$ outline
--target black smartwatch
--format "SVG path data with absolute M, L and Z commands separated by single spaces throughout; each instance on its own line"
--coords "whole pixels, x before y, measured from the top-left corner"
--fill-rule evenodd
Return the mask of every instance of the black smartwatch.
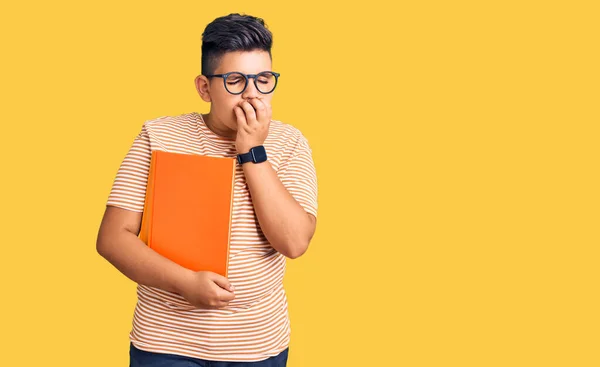
M 248 162 L 259 163 L 263 162 L 267 160 L 267 155 L 265 149 L 263 145 L 251 148 L 249 152 L 237 155 L 237 160 L 239 164 L 243 164 Z

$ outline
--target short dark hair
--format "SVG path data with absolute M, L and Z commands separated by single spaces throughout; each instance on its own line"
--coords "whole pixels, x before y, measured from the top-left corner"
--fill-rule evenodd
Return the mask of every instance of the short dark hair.
M 207 25 L 202 35 L 202 43 L 201 74 L 206 75 L 214 74 L 218 66 L 221 58 L 226 52 L 241 51 L 251 51 L 260 50 L 268 52 L 270 57 L 273 39 L 272 34 L 267 28 L 263 19 L 248 15 L 236 13 L 231 14 L 217 18 Z

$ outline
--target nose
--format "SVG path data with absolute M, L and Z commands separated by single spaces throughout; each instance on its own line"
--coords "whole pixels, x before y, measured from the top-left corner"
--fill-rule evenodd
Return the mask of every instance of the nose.
M 245 99 L 255 98 L 259 97 L 259 93 L 254 83 L 254 78 L 248 78 L 248 83 L 246 88 L 242 94 L 242 98 Z

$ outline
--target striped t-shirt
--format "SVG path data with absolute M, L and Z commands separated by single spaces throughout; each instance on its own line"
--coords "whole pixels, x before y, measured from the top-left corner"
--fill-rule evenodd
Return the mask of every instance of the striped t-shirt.
M 194 307 L 178 294 L 139 284 L 137 288 L 138 301 L 134 312 L 130 340 L 137 348 L 152 352 L 176 354 L 210 360 L 233 361 L 259 361 L 277 355 L 289 345 L 290 329 L 286 295 L 283 286 L 286 258 L 271 246 L 262 232 L 255 214 L 242 167 L 238 163 L 235 178 L 228 278 L 235 289 L 235 299 L 223 309 L 202 309 Z M 119 207 L 138 212 L 143 211 L 151 154 L 154 150 L 232 158 L 236 156 L 235 140 L 221 137 L 210 130 L 205 124 L 201 114 L 194 112 L 175 116 L 165 116 L 144 122 L 140 133 L 136 136 L 117 173 L 106 205 Z M 298 129 L 273 119 L 264 145 L 270 162 L 284 186 L 307 212 L 317 216 L 317 184 L 315 170 L 308 142 Z

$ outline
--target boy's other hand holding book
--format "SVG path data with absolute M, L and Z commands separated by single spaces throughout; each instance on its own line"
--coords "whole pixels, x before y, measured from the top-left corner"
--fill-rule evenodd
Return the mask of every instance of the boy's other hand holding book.
M 228 279 L 219 274 L 208 271 L 202 271 L 196 272 L 190 271 L 189 275 L 180 286 L 179 292 L 189 303 L 198 308 L 203 308 L 214 309 L 226 307 L 235 297 L 234 288 L 231 284 Z

